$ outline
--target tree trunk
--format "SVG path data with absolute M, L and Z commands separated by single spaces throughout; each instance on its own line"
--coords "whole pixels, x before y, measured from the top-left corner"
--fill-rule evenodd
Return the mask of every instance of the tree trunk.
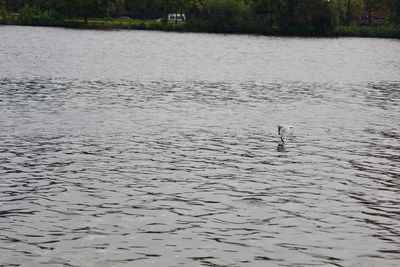
M 296 2 L 296 0 L 289 0 L 288 7 L 288 14 L 290 19 L 293 19 L 294 18 L 294 14 Z
M 83 12 L 84 18 L 84 23 L 87 24 L 88 24 L 88 19 L 89 13 L 88 15 L 89 10 L 88 12 L 90 6 L 89 5 L 86 1 L 83 5 L 84 13 Z
M 169 0 L 165 0 L 164 8 L 163 21 L 162 19 L 163 24 L 167 24 L 168 20 L 168 12 Z
M 368 10 L 368 25 L 371 26 L 372 24 L 372 10 Z
M 350 19 L 351 3 L 351 0 L 348 0 L 347 5 L 347 9 L 346 20 L 346 24 L 349 25 L 350 25 L 351 22 Z
M 7 14 L 7 2 L 4 0 L 0 0 L 0 9 L 2 18 L 4 21 Z

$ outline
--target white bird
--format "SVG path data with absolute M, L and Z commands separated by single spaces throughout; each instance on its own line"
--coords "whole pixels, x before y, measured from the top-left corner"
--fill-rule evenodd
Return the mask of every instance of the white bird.
M 294 128 L 294 126 L 288 125 L 281 125 L 277 126 L 278 128 L 278 135 L 279 135 L 282 142 L 282 146 L 284 144 L 285 140 L 286 137 L 289 131 L 293 128 Z

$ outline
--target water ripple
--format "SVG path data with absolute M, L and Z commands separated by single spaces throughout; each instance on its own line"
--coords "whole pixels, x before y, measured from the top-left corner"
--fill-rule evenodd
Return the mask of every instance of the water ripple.
M 366 266 L 369 261 L 384 266 L 394 266 L 400 259 L 397 252 L 400 246 L 399 181 L 400 167 L 398 83 L 349 84 L 240 82 L 160 81 L 97 80 L 0 79 L 0 139 L 0 262 L 5 266 L 126 266 L 132 264 L 143 266 Z M 297 127 L 288 139 L 285 152 L 276 151 L 277 141 L 276 124 L 287 119 Z

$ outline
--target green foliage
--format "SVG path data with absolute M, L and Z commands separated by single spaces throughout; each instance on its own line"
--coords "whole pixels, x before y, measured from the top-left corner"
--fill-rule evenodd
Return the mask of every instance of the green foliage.
M 20 16 L 18 18 L 18 23 L 25 25 L 57 25 L 58 23 L 57 16 L 53 11 L 49 10 L 42 11 L 42 10 L 35 6 L 30 7 L 32 6 L 25 5 L 21 10 Z
M 400 0 L 394 0 L 392 3 L 393 5 L 394 20 L 399 26 L 400 24 Z
M 337 26 L 334 31 L 334 35 L 340 36 L 363 37 L 370 37 L 393 38 L 400 38 L 400 25 L 390 24 L 384 25 L 376 27 L 360 26 L 356 26 L 358 24 L 354 23 L 349 26 Z
M 298 1 L 288 0 L 283 8 L 285 15 L 281 21 L 281 27 L 283 31 L 289 34 L 295 34 L 318 35 L 329 34 L 332 30 L 333 21 L 332 19 L 331 10 L 329 2 L 325 1 L 317 0 L 304 0 Z
M 5 0 L 0 0 L 0 22 L 4 22 L 3 23 L 7 21 L 7 13 L 6 9 Z
M 388 36 L 396 32 L 400 23 L 400 0 L 0 0 L 0 23 L 15 23 L 33 25 L 64 25 L 72 27 L 103 28 L 125 28 L 167 30 L 184 30 L 229 33 L 248 33 L 298 35 L 329 35 L 341 33 L 346 35 L 350 34 L 359 35 L 377 34 Z M 364 27 L 357 26 L 361 12 L 371 15 L 374 11 L 384 11 L 391 15 L 391 27 L 376 26 L 368 30 Z M 166 20 L 161 23 L 155 20 L 166 16 L 169 13 L 185 13 L 188 20 L 184 23 L 171 23 Z M 141 20 L 135 20 L 123 21 L 116 19 L 121 16 L 127 16 Z M 20 12 L 20 16 L 13 14 Z
M 308 7 L 306 5 L 303 13 L 307 15 L 306 25 L 308 25 L 308 31 L 313 34 L 321 35 L 325 34 L 329 34 L 332 32 L 334 25 L 332 18 L 332 13 L 329 4 L 329 2 L 325 1 L 318 0 L 310 1 L 311 2 Z
M 207 22 L 209 30 L 217 32 L 229 33 L 234 32 L 241 32 L 241 28 L 246 24 L 249 16 L 249 9 L 243 0 L 206 0 L 203 2 L 204 11 L 207 15 Z
M 5 0 L 0 0 L 0 14 L 3 15 L 4 15 L 6 11 L 5 6 Z
M 252 15 L 253 15 L 255 20 L 259 23 L 270 28 L 276 27 L 278 25 L 282 18 L 282 10 L 283 4 L 281 0 L 255 0 L 251 2 L 251 7 L 250 5 Z
M 363 4 L 363 0 L 331 0 L 332 20 L 333 20 L 335 25 L 340 25 L 338 24 L 344 25 L 348 25 L 352 23 L 359 12 L 362 11 Z

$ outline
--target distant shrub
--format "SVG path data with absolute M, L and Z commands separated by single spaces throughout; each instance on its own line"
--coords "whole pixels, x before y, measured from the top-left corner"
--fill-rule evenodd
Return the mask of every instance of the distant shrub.
M 250 11 L 244 0 L 204 0 L 204 11 L 207 15 L 207 22 L 203 22 L 200 26 L 203 28 L 205 27 L 208 31 L 226 33 L 241 32 L 241 30 L 247 22 L 249 15 Z
M 17 20 L 18 23 L 24 25 L 28 25 L 49 26 L 58 26 L 62 24 L 62 21 L 56 13 L 50 10 L 41 11 L 40 9 L 34 6 L 25 5 L 21 10 L 21 12 Z

